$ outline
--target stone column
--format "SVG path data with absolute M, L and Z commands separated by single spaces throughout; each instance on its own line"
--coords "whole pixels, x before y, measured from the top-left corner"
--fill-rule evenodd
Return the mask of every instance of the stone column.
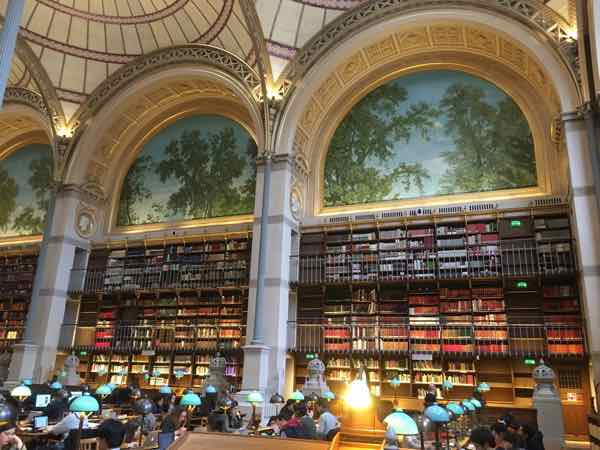
M 597 326 L 600 320 L 600 239 L 600 216 L 598 190 L 600 179 L 599 173 L 595 173 L 592 152 L 592 145 L 583 113 L 569 113 L 563 115 L 568 155 L 572 196 L 572 203 L 578 248 L 579 268 L 581 272 L 581 299 L 587 325 L 588 349 L 591 357 L 595 382 L 600 382 L 600 330 Z
M 18 33 L 25 3 L 25 0 L 9 0 L 4 18 L 3 28 L 0 32 L 0 111 L 2 107 L 6 87 L 10 73 Z
M 533 405 L 537 412 L 537 419 L 539 430 L 542 432 L 544 440 L 544 446 L 546 450 L 560 450 L 565 448 L 564 427 L 563 411 L 559 395 L 554 385 L 556 377 L 554 371 L 542 362 L 540 366 L 536 367 L 531 375 L 536 382 L 532 399 Z
M 292 159 L 287 155 L 274 155 L 272 159 L 271 184 L 270 195 L 266 197 L 269 203 L 265 209 L 267 216 L 262 216 L 262 201 L 255 207 L 255 220 L 253 228 L 253 241 L 248 320 L 248 345 L 244 347 L 243 390 L 259 390 L 263 392 L 267 401 L 274 392 L 280 393 L 284 390 L 287 346 L 287 327 L 290 290 L 289 285 L 292 230 L 297 227 L 290 210 L 290 201 L 292 169 Z M 267 223 L 266 242 L 266 251 L 263 269 L 264 294 L 261 299 L 257 299 L 258 273 L 258 248 L 260 244 L 261 224 Z M 257 199 L 262 199 L 266 163 L 260 162 L 257 173 Z M 259 329 L 260 343 L 256 341 L 249 331 Z M 256 301 L 261 301 L 260 307 L 256 308 Z
M 36 382 L 46 382 L 54 369 L 59 338 L 64 315 L 68 289 L 76 248 L 87 248 L 90 244 L 78 236 L 74 230 L 75 216 L 81 194 L 76 190 L 62 187 L 56 193 L 50 207 L 39 257 L 23 342 L 15 346 L 7 380 L 4 385 L 9 386 L 16 384 L 23 378 L 31 378 Z

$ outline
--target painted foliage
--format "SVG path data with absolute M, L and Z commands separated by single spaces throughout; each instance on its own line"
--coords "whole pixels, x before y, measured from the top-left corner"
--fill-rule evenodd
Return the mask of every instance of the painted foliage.
M 50 189 L 52 182 L 52 165 L 51 146 L 44 144 L 31 144 L 12 153 L 0 161 L 0 236 L 5 237 L 38 234 L 42 233 L 50 200 Z
M 240 124 L 223 116 L 199 115 L 182 119 L 160 131 L 147 142 L 124 179 L 118 211 L 117 224 L 123 226 L 195 219 L 202 219 L 253 213 L 256 176 L 255 159 L 258 151 L 254 140 Z
M 342 121 L 333 136 L 326 157 L 324 171 L 324 206 L 336 206 L 441 195 L 480 192 L 537 186 L 537 178 L 533 138 L 525 116 L 514 101 L 504 92 L 490 82 L 460 71 L 438 70 L 420 72 L 395 79 L 375 89 L 359 101 Z

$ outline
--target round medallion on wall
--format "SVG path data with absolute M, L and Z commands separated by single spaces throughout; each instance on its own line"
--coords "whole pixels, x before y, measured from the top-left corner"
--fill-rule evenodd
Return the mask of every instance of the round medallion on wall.
M 80 207 L 77 212 L 76 219 L 75 227 L 76 231 L 80 236 L 84 238 L 88 238 L 94 234 L 96 225 L 93 210 L 89 208 L 85 207 Z
M 290 197 L 290 210 L 292 215 L 295 219 L 299 221 L 302 211 L 302 200 L 300 191 L 296 188 L 293 188 Z

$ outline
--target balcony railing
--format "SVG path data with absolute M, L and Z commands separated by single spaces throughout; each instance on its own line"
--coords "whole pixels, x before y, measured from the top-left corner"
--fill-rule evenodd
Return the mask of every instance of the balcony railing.
M 292 275 L 292 280 L 302 284 L 337 283 L 341 282 L 388 281 L 440 279 L 523 277 L 566 275 L 576 272 L 576 264 L 571 242 L 551 243 L 539 243 L 532 239 L 525 239 L 466 246 L 462 248 L 451 248 L 437 247 L 437 249 L 403 248 L 395 250 L 385 250 L 379 249 L 371 252 L 337 253 L 292 256 L 292 266 L 298 268 L 296 273 Z
M 63 331 L 65 336 L 72 335 L 74 327 L 75 339 L 67 338 L 60 340 L 67 351 L 73 348 L 83 350 L 118 351 L 130 351 L 137 352 L 146 350 L 194 352 L 207 351 L 228 351 L 240 349 L 244 345 L 245 339 L 245 325 L 215 325 L 198 323 L 194 324 L 180 325 L 156 322 L 148 324 L 134 325 L 99 325 L 95 327 L 80 327 L 76 325 L 63 324 Z
M 463 326 L 451 325 L 429 326 L 403 324 L 397 325 L 329 324 L 288 322 L 288 349 L 295 352 L 324 353 L 345 353 L 349 354 L 353 352 L 419 354 L 423 353 L 491 357 L 533 357 L 561 357 L 580 358 L 586 354 L 585 338 L 582 326 L 552 325 L 507 325 Z
M 98 269 L 92 268 L 72 268 L 70 292 L 75 293 L 84 292 L 84 293 L 130 291 L 138 291 L 164 289 L 191 289 L 248 286 L 248 268 L 246 262 L 242 260 L 231 261 L 231 262 L 202 265 L 172 264 L 150 264 L 142 266 L 112 267 Z

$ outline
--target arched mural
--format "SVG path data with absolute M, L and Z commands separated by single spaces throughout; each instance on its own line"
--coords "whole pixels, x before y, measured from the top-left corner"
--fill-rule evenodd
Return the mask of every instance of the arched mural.
M 52 150 L 50 145 L 44 144 L 30 144 L 9 154 L 6 158 L 0 160 L 0 237 L 21 236 L 42 233 L 50 200 L 50 189 L 52 182 Z
M 228 118 L 214 115 L 198 115 L 181 119 L 157 133 L 146 143 L 125 177 L 122 188 L 117 216 L 117 226 L 123 226 L 251 214 L 254 208 L 257 145 L 247 130 L 238 123 Z
M 334 133 L 326 156 L 324 168 L 324 194 L 323 205 L 327 207 L 445 195 L 530 187 L 537 185 L 537 177 L 533 138 L 526 118 L 515 102 L 503 91 L 490 82 L 464 72 L 448 70 L 418 72 L 395 79 L 373 90 L 352 107 Z

